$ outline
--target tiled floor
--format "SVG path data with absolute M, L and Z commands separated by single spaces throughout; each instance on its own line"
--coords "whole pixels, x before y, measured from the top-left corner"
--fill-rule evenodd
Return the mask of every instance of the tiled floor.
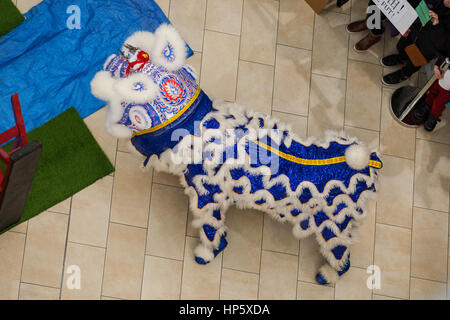
M 449 230 L 450 126 L 434 134 L 399 126 L 389 114 L 388 106 L 391 89 L 381 87 L 380 76 L 386 72 L 378 63 L 380 55 L 393 51 L 395 41 L 388 36 L 369 53 L 357 54 L 351 48 L 361 35 L 349 36 L 344 29 L 348 22 L 362 16 L 366 0 L 353 0 L 353 5 L 338 9 L 332 6 L 319 16 L 313 14 L 303 0 L 158 0 L 161 7 L 196 52 L 189 62 L 201 73 L 201 85 L 209 95 L 239 102 L 294 124 L 296 133 L 321 136 L 325 129 L 342 129 L 381 150 L 384 166 L 378 203 L 371 203 L 368 217 L 361 227 L 360 242 L 352 248 L 352 269 L 334 286 L 315 285 L 314 274 L 323 261 L 314 239 L 294 240 L 287 226 L 275 223 L 259 212 L 231 209 L 228 214 L 230 246 L 209 265 L 201 266 L 193 261 L 193 249 L 198 241 L 196 232 L 190 225 L 187 200 L 175 177 L 150 171 L 142 174 L 134 156 L 129 153 L 124 143 L 107 135 L 103 127 L 104 108 L 85 121 L 115 166 L 116 171 L 55 207 L 0 237 L 0 298 L 7 299 L 180 299 L 446 299 L 448 294 Z M 381 273 L 381 288 L 369 290 L 366 285 L 369 265 L 379 266 Z M 74 264 L 81 269 L 81 289 L 70 289 Z M 39 1 L 17 0 L 20 10 L 25 11 Z M 413 82 L 426 78 L 422 75 L 414 77 Z

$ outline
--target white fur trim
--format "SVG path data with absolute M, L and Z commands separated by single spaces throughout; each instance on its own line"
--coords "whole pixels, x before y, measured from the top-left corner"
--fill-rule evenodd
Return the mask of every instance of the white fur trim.
M 209 248 L 202 245 L 198 245 L 195 249 L 194 252 L 195 256 L 202 258 L 205 262 L 209 262 L 213 260 L 214 258 L 214 254 L 212 248 Z
M 337 273 L 330 265 L 326 264 L 324 264 L 321 268 L 320 266 L 319 272 L 322 274 L 329 284 L 334 284 L 339 278 L 338 274 Z
M 370 157 L 370 153 L 369 151 L 364 145 L 360 144 L 359 145 L 355 144 L 347 148 L 346 152 L 345 153 L 345 159 L 348 165 L 353 169 L 357 170 L 361 170 L 365 168 L 369 165 Z
M 152 63 L 165 67 L 168 71 L 174 71 L 180 69 L 186 62 L 187 53 L 187 49 L 186 45 L 184 41 L 176 29 L 171 25 L 166 24 L 162 24 L 155 32 L 155 40 L 154 45 L 152 49 L 149 53 L 151 57 Z M 174 53 L 174 61 L 168 61 L 164 55 L 164 51 L 169 44 L 173 47 Z
M 153 33 L 146 31 L 138 31 L 134 33 L 130 36 L 130 37 L 126 39 L 125 44 L 128 44 L 134 47 L 136 47 L 148 53 L 150 53 L 153 47 L 155 41 L 155 37 Z M 122 48 L 123 51 L 126 48 Z
M 120 95 L 122 101 L 140 103 L 145 103 L 150 101 L 154 99 L 157 95 L 159 91 L 156 85 L 149 77 L 142 73 L 136 73 L 132 74 L 126 78 L 122 78 L 117 80 L 113 87 L 116 92 Z M 144 86 L 142 90 L 135 90 L 136 83 L 140 83 Z
M 100 99 L 105 101 L 109 101 L 114 94 L 113 85 L 114 87 L 115 80 L 109 72 L 105 71 L 99 71 L 94 77 L 90 83 L 91 87 L 91 91 L 94 96 Z
M 122 139 L 127 139 L 131 138 L 132 132 L 132 130 L 127 127 L 123 125 L 117 124 L 112 124 L 107 122 L 106 129 L 108 133 L 117 138 Z

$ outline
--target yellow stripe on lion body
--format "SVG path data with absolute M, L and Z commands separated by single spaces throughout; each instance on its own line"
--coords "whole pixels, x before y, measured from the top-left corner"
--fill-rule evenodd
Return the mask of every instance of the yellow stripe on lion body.
M 315 166 L 326 165 L 336 164 L 346 162 L 345 156 L 338 157 L 325 159 L 305 159 L 293 156 L 294 155 L 287 154 L 283 152 L 273 148 L 270 146 L 258 141 L 252 141 L 256 144 L 272 152 L 285 159 L 298 164 Z M 377 161 L 370 160 L 368 164 L 369 166 L 377 168 L 381 168 L 381 163 Z

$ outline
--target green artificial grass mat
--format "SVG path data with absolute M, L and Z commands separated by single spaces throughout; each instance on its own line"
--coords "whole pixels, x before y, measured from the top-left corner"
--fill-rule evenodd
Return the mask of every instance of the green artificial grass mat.
M 114 167 L 96 141 L 75 108 L 70 108 L 42 126 L 28 133 L 28 141 L 39 140 L 42 144 L 42 152 L 21 220 L 16 224 L 0 232 L 0 234 L 50 208 L 114 171 Z M 10 144 L 3 149 L 11 150 L 12 145 Z
M 22 23 L 24 21 L 24 17 L 16 7 L 11 0 L 0 0 L 0 37 L 6 34 Z

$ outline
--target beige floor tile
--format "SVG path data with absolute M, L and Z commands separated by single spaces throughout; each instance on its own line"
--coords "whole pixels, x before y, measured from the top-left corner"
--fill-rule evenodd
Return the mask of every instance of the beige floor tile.
M 204 44 L 204 49 L 202 57 L 201 78 L 200 84 L 203 90 L 212 98 L 217 98 L 229 101 L 235 101 L 237 74 L 239 54 L 239 37 L 231 35 L 209 31 L 205 31 Z
M 447 109 L 445 109 L 441 117 L 442 122 L 446 121 L 446 124 L 439 123 L 435 130 L 431 132 L 426 131 L 422 126 L 417 129 L 417 137 L 423 139 L 442 143 L 449 144 L 450 140 L 450 111 Z
M 103 247 L 106 247 L 106 243 L 109 221 L 111 199 L 113 183 L 113 178 L 108 175 L 73 196 L 71 216 L 68 237 L 69 241 Z
M 181 34 L 192 49 L 196 51 L 202 51 L 203 43 L 203 37 L 205 20 L 206 4 L 207 0 L 171 0 L 170 11 L 170 20 Z
M 164 172 L 160 172 L 154 171 L 153 182 L 165 185 L 173 186 L 175 187 L 182 188 L 182 185 L 181 185 L 179 176 L 171 174 Z
M 373 264 L 380 268 L 381 276 L 381 288 L 372 290 L 374 294 L 386 295 L 392 297 L 405 298 L 409 298 L 410 263 L 411 241 L 411 230 L 377 223 L 376 228 L 375 256 Z
M 94 137 L 113 165 L 115 164 L 115 160 L 117 145 L 117 139 L 109 134 L 106 130 L 105 123 L 106 111 L 106 107 L 104 107 L 83 120 L 89 129 Z
M 270 0 L 245 0 L 243 7 L 243 16 L 241 36 L 240 58 L 244 60 L 266 64 L 274 65 L 275 58 L 277 30 L 278 10 L 279 5 L 278 1 Z
M 71 209 L 71 198 L 69 198 L 57 204 L 49 209 L 47 210 L 49 211 L 58 213 L 69 214 Z
M 277 56 L 275 70 L 273 104 L 273 110 L 306 116 L 308 115 L 308 104 L 310 87 L 311 51 L 299 49 L 278 45 L 277 48 Z
M 319 269 L 326 261 L 320 252 L 320 248 L 316 240 L 314 235 L 309 236 L 309 237 L 304 239 L 300 239 L 300 252 L 299 257 L 298 280 L 312 283 L 316 283 L 315 277 Z
M 410 300 L 446 300 L 446 284 L 444 283 L 426 280 L 414 278 L 412 276 L 411 281 L 411 287 Z
M 448 243 L 448 213 L 446 213 L 418 208 L 414 208 L 412 238 L 411 276 L 431 280 L 447 282 Z
M 193 213 L 189 210 L 188 213 L 188 218 L 186 231 L 186 235 L 190 237 L 197 238 L 199 238 L 199 229 L 192 226 L 192 222 L 194 219 Z
M 154 183 L 152 193 L 152 198 L 150 210 L 149 226 L 148 228 L 146 253 L 152 255 L 181 260 L 183 259 L 184 253 L 185 234 L 188 208 L 188 199 L 182 189 L 155 184 Z
M 222 273 L 220 293 L 220 299 L 225 300 L 257 300 L 258 291 L 259 275 L 250 273 L 227 269 L 223 268 Z
M 30 284 L 25 283 L 21 283 L 20 288 L 19 300 L 59 300 L 60 293 L 60 289 Z
M 145 256 L 145 263 L 143 283 L 141 299 L 152 300 L 172 300 L 179 299 L 181 287 L 181 280 L 183 264 L 182 261 L 178 261 L 156 257 L 149 256 Z
M 170 2 L 170 0 L 155 0 L 156 2 L 159 6 L 166 16 L 169 16 Z
M 128 139 L 118 139 L 117 150 L 121 152 L 128 153 L 130 153 L 129 146 L 130 143 L 131 145 L 131 141 Z
M 391 297 L 380 295 L 374 294 L 372 298 L 372 300 L 402 300 L 398 298 Z
M 195 238 L 186 237 L 186 244 L 184 260 L 181 293 L 181 299 L 192 300 L 215 300 L 219 299 L 220 282 L 222 265 L 221 260 L 221 255 L 219 255 L 207 265 L 201 265 L 196 263 L 194 259 L 194 249 L 199 244 L 199 240 Z
M 374 130 L 379 130 L 380 126 L 381 94 L 381 84 L 380 79 L 382 71 L 381 66 L 349 60 L 346 102 L 345 117 L 345 124 L 351 126 Z
M 309 104 L 308 127 L 308 135 L 320 137 L 324 135 L 325 131 L 330 130 L 334 130 L 339 131 L 343 129 L 344 122 L 345 102 L 346 81 L 345 80 L 322 76 L 313 74 L 311 77 L 311 90 Z
M 297 300 L 334 300 L 335 291 L 334 287 L 308 283 L 299 281 L 297 291 Z
M 187 60 L 187 64 L 194 68 L 198 76 L 199 78 L 201 73 L 202 57 L 202 53 L 200 52 L 194 52 L 194 54 Z M 200 82 L 200 80 L 197 80 L 197 82 Z
M 448 258 L 447 262 L 448 276 L 450 275 L 450 237 L 449 235 L 448 244 L 449 242 L 448 249 Z M 450 281 L 448 281 L 449 279 L 447 278 L 447 297 L 450 298 Z
M 63 283 L 62 284 L 61 299 L 68 300 L 97 300 L 101 298 L 103 274 L 105 255 L 105 249 L 91 246 L 77 244 L 69 242 L 67 245 Z M 71 266 L 75 266 L 79 267 L 80 275 L 80 289 L 74 288 L 70 285 L 73 285 L 71 276 L 74 276 L 76 271 L 69 269 Z
M 393 90 L 384 88 L 383 91 L 381 120 L 380 145 L 381 153 L 410 159 L 414 159 L 415 149 L 415 143 L 416 129 L 412 128 L 408 128 L 401 125 L 393 118 L 389 109 L 390 100 Z
M 0 260 L 0 300 L 10 300 L 17 299 L 19 291 L 22 267 L 23 255 L 25 244 L 25 235 L 13 232 L 6 232 L 0 236 L 0 256 L 2 257 Z
M 367 288 L 367 279 L 370 275 L 366 273 L 366 270 L 361 268 L 351 267 L 346 274 L 342 276 L 336 284 L 335 291 L 335 296 L 336 300 L 372 300 L 372 290 Z
M 351 265 L 356 267 L 365 268 L 373 264 L 373 258 L 375 230 L 375 215 L 378 214 L 377 205 L 375 201 L 369 201 L 367 208 L 367 214 L 366 218 L 362 221 L 360 227 L 359 225 L 355 232 L 358 240 L 355 244 L 350 247 L 351 257 Z
M 143 172 L 140 168 L 141 164 L 139 158 L 132 154 L 118 152 L 117 156 L 116 173 L 115 171 L 111 210 L 111 214 L 110 221 L 114 222 L 141 227 L 147 227 L 149 208 L 150 194 L 152 182 L 152 170 Z
M 400 158 L 383 155 L 382 158 L 383 164 L 383 168 L 380 172 L 380 180 L 377 211 L 377 222 L 404 227 L 411 228 L 412 224 L 413 181 L 414 179 L 414 161 Z
M 339 13 L 348 14 L 348 15 L 351 13 L 352 1 L 347 2 L 346 4 L 341 7 L 337 7 L 336 1 L 329 1 L 327 6 L 325 8 L 326 10 Z M 356 5 L 357 3 L 362 1 L 356 0 Z
M 261 264 L 260 281 L 258 298 L 262 300 L 296 300 L 296 291 L 297 287 L 296 278 L 298 263 L 297 256 L 262 250 Z
M 17 0 L 17 7 L 23 15 L 25 13 L 34 6 L 42 2 L 44 0 Z
M 226 1 L 218 0 L 208 0 L 207 7 L 206 21 L 205 25 L 205 29 L 220 32 L 237 35 L 240 35 L 241 29 L 242 12 L 243 4 L 243 0 L 230 0 Z
M 280 0 L 278 35 L 278 43 L 295 47 L 311 50 L 312 48 L 314 25 L 314 12 L 305 1 L 291 0 Z
M 256 111 L 265 113 L 270 115 L 272 104 L 273 82 L 274 67 L 260 64 L 243 61 L 241 60 L 239 63 L 238 80 L 236 97 L 236 101 L 249 109 Z
M 281 223 L 273 219 L 273 218 L 266 214 L 264 216 L 263 239 L 262 249 L 266 250 L 275 251 L 277 252 L 298 255 L 299 249 L 299 240 L 294 237 L 292 233 L 292 224 L 288 223 Z
M 278 119 L 284 123 L 289 124 L 292 126 L 292 132 L 293 132 L 300 138 L 306 138 L 307 136 L 308 119 L 307 117 L 281 112 L 276 111 L 272 111 L 272 115 L 273 117 Z
M 348 34 L 345 29 L 350 20 L 348 15 L 325 11 L 320 15 L 316 15 L 315 20 L 312 63 L 312 72 L 317 74 L 326 75 L 338 78 L 345 79 L 347 74 Z
M 117 298 L 112 297 L 103 296 L 102 295 L 101 300 L 122 300 Z
M 56 213 L 44 212 L 29 221 L 23 265 L 22 278 L 22 282 L 37 284 L 52 287 L 60 287 L 62 276 L 62 272 L 65 248 L 68 219 L 67 215 Z
M 229 229 L 227 237 L 229 243 L 228 246 L 224 251 L 223 266 L 227 268 L 255 273 L 259 273 L 262 240 L 263 218 L 263 214 L 255 210 L 241 210 L 233 207 L 228 210 L 226 214 L 226 224 Z
M 29 221 L 26 221 L 22 223 L 11 229 L 10 230 L 10 231 L 15 232 L 21 233 L 25 233 L 27 232 L 28 222 Z
M 414 206 L 424 208 L 447 212 L 449 208 L 449 193 L 450 173 L 448 169 L 450 166 L 450 146 L 427 141 L 423 140 L 417 139 L 416 144 L 415 172 L 414 191 Z
M 357 137 L 359 141 L 363 142 L 369 149 L 370 150 L 378 149 L 379 145 L 379 132 L 370 130 L 348 126 L 344 126 L 344 131 L 350 136 Z
M 349 53 L 349 59 L 377 64 L 379 64 L 379 60 L 383 57 L 384 49 L 384 35 L 382 38 L 378 43 L 374 45 L 365 52 L 356 52 L 354 49 L 355 44 L 359 41 L 369 33 L 368 31 L 350 34 Z M 363 6 L 356 6 L 352 7 L 351 14 L 351 22 L 361 20 L 366 17 L 366 12 L 368 0 Z M 385 35 L 389 36 L 388 32 L 386 32 Z
M 108 296 L 127 299 L 140 299 L 141 285 L 144 266 L 144 261 L 146 234 L 146 230 L 139 228 L 111 223 L 109 229 L 108 241 L 106 255 L 104 273 L 102 294 Z

